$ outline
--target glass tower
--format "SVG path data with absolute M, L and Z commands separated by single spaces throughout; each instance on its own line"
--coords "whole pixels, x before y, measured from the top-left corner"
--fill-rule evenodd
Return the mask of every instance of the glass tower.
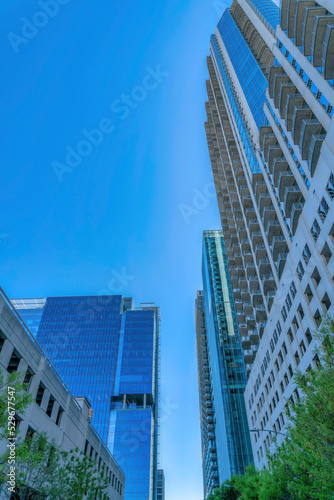
M 156 500 L 158 425 L 158 391 L 160 319 L 159 309 L 153 304 L 143 304 L 138 308 L 134 308 L 132 300 L 119 295 L 103 296 L 50 297 L 43 301 L 17 300 L 12 301 L 24 321 L 32 325 L 38 341 L 74 395 L 87 397 L 91 405 L 91 419 L 98 432 L 126 474 L 125 499 L 130 500 Z
M 157 500 L 165 500 L 165 480 L 164 471 L 161 469 L 158 470 L 157 479 Z
M 196 314 L 197 346 L 199 369 L 205 369 L 204 364 L 208 365 L 203 381 L 205 390 L 200 386 L 200 401 L 202 409 L 209 408 L 211 412 L 201 411 L 202 450 L 205 498 L 210 493 L 213 485 L 221 484 L 233 474 L 244 474 L 246 466 L 251 464 L 253 460 L 244 396 L 247 379 L 246 371 L 229 273 L 224 240 L 222 231 L 205 231 L 203 239 L 203 260 L 202 264 L 203 286 L 203 294 L 199 292 L 196 303 Z M 201 313 L 204 322 L 199 321 Z M 200 380 L 203 373 L 199 373 Z M 211 477 L 207 477 L 211 470 Z

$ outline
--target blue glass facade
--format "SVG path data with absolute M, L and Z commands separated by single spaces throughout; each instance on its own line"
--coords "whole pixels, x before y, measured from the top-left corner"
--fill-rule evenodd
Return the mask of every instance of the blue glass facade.
M 218 24 L 218 29 L 225 46 L 238 79 L 248 103 L 256 123 L 259 129 L 264 124 L 266 119 L 264 114 L 263 105 L 266 99 L 265 92 L 268 85 L 267 81 L 254 56 L 241 33 L 233 18 L 229 9 L 224 12 L 224 13 Z
M 223 235 L 222 231 L 205 231 L 203 242 L 203 261 L 202 266 L 205 320 L 207 335 L 208 354 L 210 361 L 212 388 L 215 412 L 215 421 L 214 425 L 219 479 L 220 485 L 233 474 L 244 474 L 246 466 L 253 462 L 252 451 L 244 398 L 244 392 L 247 381 L 246 371 L 232 289 L 230 279 Z
M 72 392 L 76 396 L 86 396 L 93 410 L 92 421 L 97 430 L 126 474 L 126 485 L 125 496 L 126 500 L 156 500 L 157 440 L 158 424 L 157 420 L 158 378 L 159 312 L 154 305 L 134 309 L 131 302 L 119 295 L 109 296 L 51 297 L 47 299 L 37 326 L 37 322 L 35 310 L 19 309 L 21 316 L 27 322 L 34 317 L 37 339 Z
M 273 28 L 277 28 L 275 27 L 280 24 L 280 12 L 279 7 L 272 2 L 272 0 L 251 0 L 251 2 L 268 22 Z

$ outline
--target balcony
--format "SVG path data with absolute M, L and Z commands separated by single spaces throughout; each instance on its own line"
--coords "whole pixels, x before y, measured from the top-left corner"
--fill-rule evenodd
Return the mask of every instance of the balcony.
M 245 213 L 247 221 L 255 216 L 255 209 L 252 207 L 245 209 Z
M 264 209 L 262 219 L 263 217 L 264 226 L 266 227 L 269 221 L 269 220 L 273 220 L 276 216 L 276 211 L 273 205 L 268 205 L 270 206 L 265 206 Z
M 285 172 L 290 169 L 289 168 L 288 162 L 286 161 L 285 157 L 280 157 L 282 158 L 275 158 L 273 164 L 273 178 L 275 187 L 278 187 L 279 180 L 279 176 L 281 172 Z
M 244 195 L 242 198 L 242 205 L 244 208 L 251 207 L 252 205 L 252 199 L 250 195 Z
M 268 258 L 264 258 L 259 260 L 259 267 L 260 275 L 266 274 L 270 272 L 271 270 L 271 266 L 270 262 Z
M 259 230 L 259 223 L 257 218 L 254 218 L 249 220 L 248 225 L 250 232 L 252 233 Z
M 332 23 L 326 27 L 326 31 L 325 33 L 322 54 L 322 65 L 321 65 L 324 69 L 324 78 L 328 80 L 334 79 L 334 23 Z
M 277 219 L 269 221 L 268 226 L 266 233 L 268 240 L 269 244 L 271 243 L 274 236 L 279 236 L 282 231 L 281 226 L 278 220 Z
M 257 245 L 263 243 L 263 239 L 261 231 L 256 231 L 252 233 L 252 244 L 253 248 Z
M 280 236 L 274 236 L 271 244 L 271 248 L 273 256 L 274 261 L 276 261 L 279 253 L 283 253 L 287 251 L 288 247 L 284 236 L 282 235 L 278 235 Z
M 315 21 L 316 16 L 324 16 L 327 12 L 325 8 L 319 6 L 305 9 L 303 21 L 302 26 L 302 45 L 305 56 L 312 56 L 312 40 L 313 28 Z
M 280 172 L 278 183 L 278 194 L 281 201 L 281 203 L 284 199 L 284 196 L 285 190 L 287 186 L 292 186 L 296 184 L 296 181 L 294 176 L 290 169 L 286 171 L 284 171 Z
M 270 196 L 268 192 L 266 193 L 260 194 L 258 205 L 259 208 L 262 217 L 264 205 L 265 206 L 272 204 L 272 201 Z
M 273 172 L 273 167 L 275 158 L 279 158 L 283 159 L 284 158 L 282 150 L 279 144 L 274 146 L 270 146 L 269 148 L 268 161 L 268 168 L 270 173 L 272 174 Z
M 279 278 L 281 278 L 287 259 L 288 253 L 280 253 L 278 256 L 277 262 L 276 267 L 277 265 L 277 271 Z
M 274 133 L 272 132 L 269 134 L 265 134 L 263 140 L 263 144 L 264 148 L 263 151 L 263 155 L 265 159 L 266 163 L 268 161 L 269 147 L 272 146 L 277 145 L 278 143 L 277 139 Z
M 249 288 L 249 289 L 251 293 L 259 287 L 258 279 L 257 275 L 253 276 L 250 276 L 248 280 Z
M 250 249 L 250 244 L 248 238 L 244 238 L 240 240 L 241 247 L 242 251 L 243 252 L 248 251 L 246 250 Z
M 292 133 L 293 139 L 295 146 L 300 144 L 302 126 L 304 121 L 308 122 L 312 117 L 313 113 L 309 106 L 305 102 L 303 105 L 295 106 L 294 111 L 292 122 Z
M 242 349 L 246 351 L 250 350 L 251 346 L 251 344 L 249 336 L 247 336 L 242 339 Z
M 246 364 L 251 364 L 253 362 L 255 355 L 252 350 L 245 350 L 244 353 L 244 359 Z
M 284 199 L 285 209 L 285 213 L 287 218 L 290 218 L 293 205 L 299 203 L 303 202 L 303 196 L 298 186 L 287 186 L 285 190 Z
M 290 221 L 290 226 L 292 234 L 294 235 L 296 231 L 300 215 L 301 215 L 304 205 L 304 203 L 294 203 L 292 207 Z
M 248 249 L 244 252 L 244 264 L 246 265 L 251 262 L 253 261 L 253 257 L 251 249 L 250 248 Z
M 292 130 L 293 120 L 295 108 L 297 106 L 303 106 L 304 102 L 305 102 L 303 97 L 298 93 L 294 94 L 292 94 L 287 96 L 286 108 L 285 113 L 285 119 L 287 130 L 290 131 Z
M 244 276 L 245 277 L 240 277 L 239 280 L 239 286 L 240 290 L 242 290 L 247 289 L 248 283 L 248 281 L 246 277 Z
M 264 293 L 265 295 L 268 291 L 273 290 L 274 290 L 275 286 L 276 286 L 274 276 L 270 273 L 271 274 L 267 274 L 263 275 L 262 280 L 263 287 Z
M 299 145 L 300 143 L 300 149 L 301 155 L 303 160 L 308 160 L 310 147 L 310 143 L 313 135 L 319 135 L 323 132 L 323 128 L 321 123 L 316 119 L 310 119 L 308 120 L 304 120 L 301 127 Z
M 302 45 L 303 23 L 304 16 L 306 8 L 315 6 L 315 1 L 307 0 L 309 1 L 297 2 L 293 19 L 294 23 L 292 21 L 293 27 L 293 36 L 295 37 L 296 41 L 296 45 L 300 47 Z
M 249 302 L 250 300 L 250 294 L 248 290 L 244 290 L 246 291 L 242 291 L 241 296 L 241 300 L 245 303 Z
M 266 248 L 264 244 L 262 243 L 255 247 L 255 255 L 257 263 L 259 263 L 260 259 L 262 259 L 266 258 L 267 254 Z
M 253 329 L 248 332 L 251 345 L 257 345 L 259 338 L 257 329 Z
M 250 278 L 252 276 L 256 276 L 256 269 L 254 261 L 252 260 L 251 262 L 247 263 L 246 268 L 246 272 L 247 278 Z
M 269 126 L 262 126 L 260 129 L 260 148 L 262 152 L 264 149 L 264 139 L 266 135 L 269 135 L 273 133 L 273 131 L 271 127 Z
M 274 95 L 274 87 L 276 75 L 281 74 L 283 74 L 284 71 L 282 67 L 281 66 L 275 67 L 276 66 L 271 66 L 269 70 L 269 89 L 268 87 L 270 98 L 273 99 Z
M 313 135 L 311 139 L 310 144 L 308 159 L 308 167 L 312 177 L 313 177 L 320 156 L 321 148 L 326 136 L 325 134 L 322 134 L 318 135 Z
M 264 320 L 267 318 L 266 309 L 264 305 L 265 304 L 260 304 L 255 307 L 255 313 L 256 321 L 259 322 Z
M 294 84 L 290 82 L 282 85 L 281 86 L 279 102 L 279 108 L 282 120 L 283 119 L 285 118 L 287 100 L 289 95 L 296 94 L 297 90 Z
M 240 299 L 236 300 L 235 301 L 235 306 L 237 314 L 244 311 L 244 304 L 242 300 Z
M 274 104 L 276 108 L 279 108 L 280 103 L 280 99 L 282 88 L 283 85 L 288 83 L 290 82 L 290 78 L 284 73 L 282 74 L 278 74 L 275 76 L 273 94 Z
M 252 302 L 254 307 L 258 304 L 264 303 L 263 302 L 263 298 L 262 293 L 260 288 L 258 287 L 252 291 Z
M 240 326 L 239 324 L 240 335 L 243 337 L 247 337 L 248 333 L 248 328 L 246 324 L 241 324 Z
M 251 302 L 249 301 L 245 302 L 244 301 L 243 306 L 245 315 L 247 315 L 248 316 L 253 314 L 253 307 Z

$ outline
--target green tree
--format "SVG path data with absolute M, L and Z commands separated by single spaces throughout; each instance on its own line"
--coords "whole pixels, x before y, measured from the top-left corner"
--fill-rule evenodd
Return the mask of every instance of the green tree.
M 273 455 L 268 454 L 268 467 L 260 471 L 252 467 L 248 467 L 244 476 L 234 476 L 227 483 L 234 488 L 219 488 L 214 494 L 210 496 L 209 500 L 237 499 L 248 500 L 334 500 L 334 339 L 334 319 L 330 315 L 325 315 L 319 328 L 315 334 L 319 347 L 315 350 L 319 360 L 318 367 L 303 374 L 298 370 L 294 378 L 301 399 L 288 403 L 287 412 L 289 423 L 286 430 L 287 437 L 283 443 L 277 447 Z
M 0 373 L 0 439 L 11 437 L 8 429 L 11 427 L 14 420 L 15 414 L 23 414 L 27 408 L 31 403 L 33 399 L 31 394 L 27 392 L 27 385 L 22 382 L 24 374 L 17 372 L 13 372 L 5 377 L 1 371 Z

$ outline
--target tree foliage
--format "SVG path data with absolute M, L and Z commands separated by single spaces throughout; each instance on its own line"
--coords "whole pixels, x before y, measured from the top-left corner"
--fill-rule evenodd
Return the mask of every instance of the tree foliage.
M 33 400 L 32 396 L 27 391 L 27 386 L 22 383 L 23 374 L 14 372 L 5 377 L 0 372 L 0 440 L 4 443 L 15 443 L 15 491 L 14 495 L 17 500 L 67 500 L 78 499 L 93 500 L 97 499 L 104 500 L 108 498 L 106 491 L 108 484 L 108 480 L 105 476 L 103 467 L 99 470 L 95 461 L 87 457 L 77 448 L 69 452 L 65 452 L 53 442 L 50 442 L 46 434 L 37 432 L 27 435 L 25 439 L 21 440 L 19 434 L 12 431 L 12 423 L 16 414 L 23 415 Z M 11 462 L 11 453 L 8 448 L 0 458 L 0 499 L 8 497 L 8 474 Z M 8 405 L 8 401 L 12 404 L 15 399 L 15 405 Z
M 325 315 L 319 328 L 315 334 L 319 347 L 315 350 L 319 360 L 318 368 L 309 370 L 303 374 L 297 370 L 294 379 L 301 396 L 300 400 L 288 403 L 287 410 L 289 424 L 285 430 L 287 437 L 283 443 L 277 447 L 273 455 L 268 454 L 268 467 L 260 471 L 252 467 L 247 468 L 245 476 L 234 476 L 225 483 L 232 487 L 220 487 L 208 500 L 238 499 L 247 500 L 327 500 L 334 499 L 334 346 L 334 319 L 330 315 Z

